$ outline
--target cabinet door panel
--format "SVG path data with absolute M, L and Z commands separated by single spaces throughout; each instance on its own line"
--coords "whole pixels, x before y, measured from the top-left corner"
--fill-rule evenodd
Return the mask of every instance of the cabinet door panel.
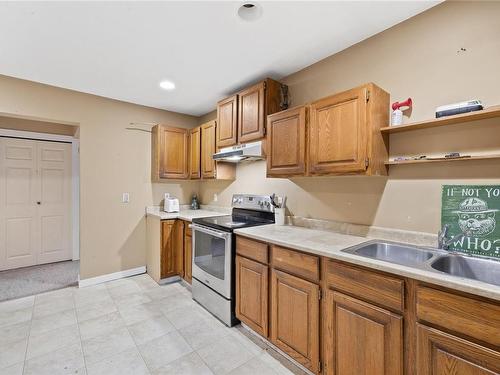
M 212 179 L 216 177 L 216 166 L 215 162 L 212 157 L 216 150 L 216 124 L 215 120 L 210 122 L 202 125 L 201 128 L 201 162 L 202 178 L 207 179 Z
M 186 129 L 167 127 L 162 126 L 160 129 L 160 178 L 185 179 L 188 177 L 188 130 Z
M 276 176 L 285 176 L 304 175 L 306 171 L 306 164 L 305 160 L 306 154 L 306 107 L 300 107 L 268 116 L 267 121 L 267 144 L 269 149 L 267 159 L 267 175 L 271 177 Z
M 398 375 L 403 373 L 403 321 L 402 317 L 380 308 L 337 292 L 328 291 L 326 303 L 325 351 L 328 374 L 343 375 Z
M 185 228 L 184 245 L 184 278 L 187 282 L 191 284 L 192 280 L 192 238 L 191 229 L 187 228 L 185 223 L 186 230 Z
M 236 260 L 236 315 L 242 322 L 246 324 L 255 331 L 265 337 L 268 337 L 268 267 L 264 265 L 242 257 L 237 255 Z
M 238 138 L 241 143 L 259 139 L 263 137 L 265 133 L 265 83 L 262 82 L 239 93 L 238 114 Z
M 238 100 L 237 94 L 218 103 L 217 108 L 217 134 L 216 143 L 218 148 L 231 146 L 237 144 L 237 126 L 238 116 L 237 112 Z
M 190 179 L 198 179 L 201 177 L 200 168 L 200 164 L 201 156 L 200 158 L 201 146 L 201 131 L 200 127 L 196 127 L 198 128 L 191 129 L 189 137 L 190 141 L 189 162 L 189 175 Z
M 166 220 L 161 222 L 161 258 L 160 275 L 161 279 L 176 276 L 184 276 L 184 240 L 183 236 L 184 224 L 181 220 Z
M 271 284 L 271 341 L 278 347 L 307 368 L 314 372 L 318 372 L 319 368 L 319 286 L 307 281 L 273 269 Z
M 316 102 L 311 105 L 311 121 L 309 129 L 309 148 L 310 174 L 320 174 L 351 173 L 365 171 L 366 165 L 368 134 L 366 112 L 366 88 L 359 88 L 329 97 Z
M 417 338 L 418 336 L 417 363 L 417 375 L 491 375 L 500 373 L 500 352 L 489 349 L 468 341 L 423 325 L 418 325 Z

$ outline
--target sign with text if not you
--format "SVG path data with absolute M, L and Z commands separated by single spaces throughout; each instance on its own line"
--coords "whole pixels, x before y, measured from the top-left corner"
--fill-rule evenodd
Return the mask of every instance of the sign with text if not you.
M 450 249 L 459 251 L 473 255 L 478 255 L 500 258 L 500 186 L 496 185 L 443 185 L 442 192 L 441 225 L 449 224 L 448 237 L 463 233 L 463 236 L 452 242 Z

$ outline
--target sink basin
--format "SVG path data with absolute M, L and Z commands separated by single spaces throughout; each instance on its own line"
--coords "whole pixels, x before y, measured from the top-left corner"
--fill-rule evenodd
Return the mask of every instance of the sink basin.
M 472 279 L 500 286 L 500 262 L 498 261 L 478 258 L 473 258 L 456 255 L 450 255 L 441 257 L 434 261 L 431 265 L 432 268 L 438 271 L 446 273 L 450 275 Z
M 379 242 L 373 243 L 350 249 L 344 250 L 345 252 L 361 256 L 393 263 L 408 266 L 419 266 L 433 257 L 435 253 L 433 252 L 414 247 L 391 243 Z

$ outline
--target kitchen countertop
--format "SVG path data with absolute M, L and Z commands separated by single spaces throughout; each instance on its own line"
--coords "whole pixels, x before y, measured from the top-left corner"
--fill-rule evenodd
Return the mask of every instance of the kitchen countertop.
M 146 208 L 146 215 L 154 216 L 159 218 L 162 220 L 175 219 L 179 219 L 187 221 L 191 221 L 195 218 L 205 217 L 209 217 L 227 215 L 227 213 L 203 209 L 196 210 L 188 209 L 183 209 L 181 206 L 180 212 L 170 213 L 165 212 L 161 210 L 159 206 L 151 206 Z
M 418 280 L 465 292 L 500 301 L 500 287 L 479 281 L 452 276 L 443 273 L 425 270 L 391 263 L 347 253 L 340 251 L 376 239 L 364 237 L 342 234 L 334 232 L 287 225 L 283 226 L 275 225 L 264 225 L 255 227 L 237 229 L 233 232 L 239 235 L 253 239 L 334 259 Z

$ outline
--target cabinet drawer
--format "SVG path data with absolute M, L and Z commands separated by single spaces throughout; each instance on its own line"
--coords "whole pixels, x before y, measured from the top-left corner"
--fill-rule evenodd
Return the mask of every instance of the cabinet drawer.
M 500 347 L 500 305 L 488 302 L 462 296 L 426 287 L 419 287 L 417 291 L 417 316 L 419 320 L 425 321 L 442 327 Z
M 237 254 L 247 258 L 255 260 L 262 263 L 267 264 L 268 262 L 268 244 L 252 240 L 242 237 L 238 236 L 236 239 L 236 250 Z
M 274 268 L 280 269 L 304 278 L 314 281 L 319 282 L 320 279 L 319 274 L 319 257 L 312 255 L 302 253 L 277 246 L 272 246 L 272 264 Z
M 333 261 L 327 261 L 326 279 L 328 287 L 350 293 L 362 299 L 400 312 L 404 310 L 404 280 L 372 272 L 365 269 L 356 267 Z

